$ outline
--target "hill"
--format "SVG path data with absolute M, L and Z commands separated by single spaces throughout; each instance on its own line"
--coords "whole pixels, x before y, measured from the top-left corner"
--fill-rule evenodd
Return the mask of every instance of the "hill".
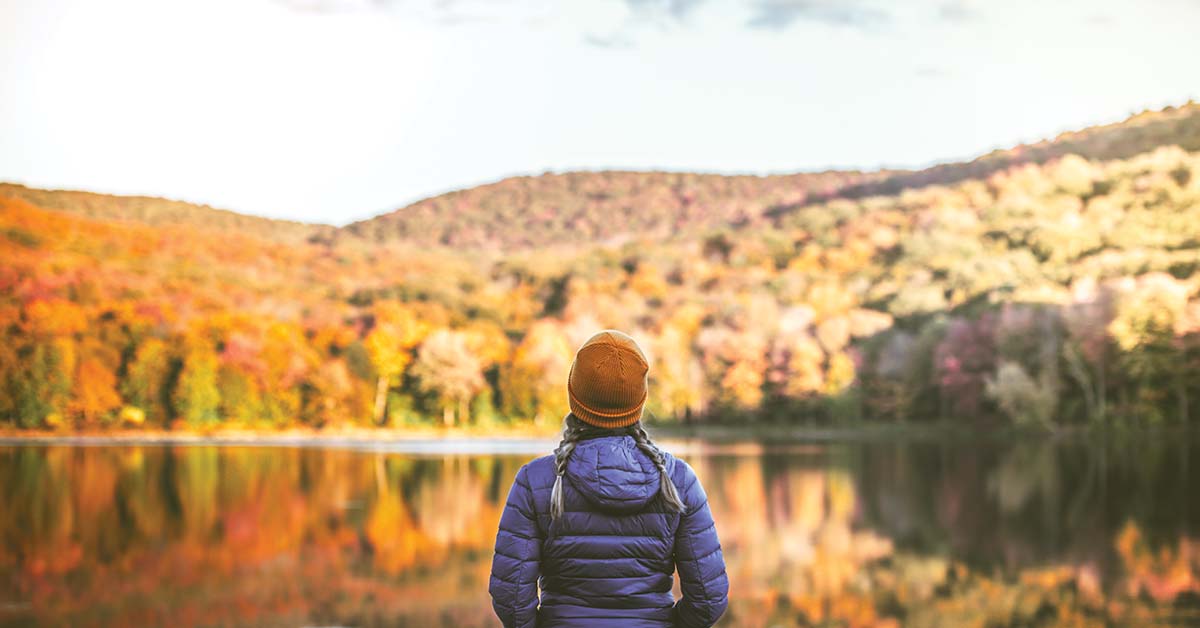
M 1006 168 L 1027 163 L 1039 164 L 1070 154 L 1096 160 L 1124 159 L 1164 146 L 1178 146 L 1186 151 L 1200 151 L 1200 104 L 1189 102 L 1180 107 L 1167 107 L 1160 111 L 1147 111 L 1136 114 L 1121 122 L 1091 127 L 1061 134 L 1053 139 L 993 152 L 967 162 L 941 164 L 915 172 L 904 172 L 846 187 L 829 195 L 845 198 L 859 198 L 872 195 L 895 194 L 905 189 L 937 184 L 946 185 L 974 178 L 981 179 Z
M 234 233 L 252 234 L 266 240 L 294 243 L 331 232 L 334 227 L 258 217 L 186 202 L 155 197 L 110 195 L 79 191 L 43 190 L 10 183 L 0 183 L 0 197 L 20 199 L 42 208 L 78 214 L 85 217 L 107 220 L 133 222 L 154 226 L 176 225 Z
M 154 226 L 179 225 L 252 234 L 263 239 L 288 243 L 350 241 L 361 238 L 378 243 L 406 242 L 418 245 L 508 251 L 590 243 L 616 245 L 633 240 L 699 237 L 726 228 L 740 228 L 778 222 L 779 217 L 800 208 L 833 200 L 899 194 L 902 190 L 984 179 L 999 171 L 1024 164 L 1042 164 L 1069 154 L 1093 160 L 1125 159 L 1161 146 L 1177 145 L 1186 151 L 1200 150 L 1200 105 L 1190 102 L 1182 106 L 1139 113 L 1122 122 L 1086 128 L 1037 143 L 996 151 L 966 162 L 940 164 L 918 171 L 834 171 L 762 176 L 662 172 L 588 171 L 515 177 L 422 200 L 398 210 L 340 228 L 255 217 L 186 202 L 142 196 L 116 196 L 77 191 L 42 190 L 0 182 L 0 196 L 23 199 L 39 207 L 101 219 L 131 221 Z
M 1189 151 L 1200 150 L 1200 105 L 1189 103 L 1181 107 L 1140 113 L 1122 122 L 1065 133 L 1053 139 L 994 152 L 968 162 L 943 164 L 919 171 L 885 171 L 879 172 L 835 171 L 759 177 L 657 172 L 578 172 L 509 178 L 495 183 L 433 197 L 371 219 L 351 224 L 342 231 L 380 242 L 401 240 L 428 245 L 501 249 L 540 248 L 552 243 L 615 242 L 646 236 L 661 238 L 701 234 L 715 229 L 760 224 L 796 208 L 833 199 L 896 194 L 905 189 L 984 178 L 1003 169 L 1027 163 L 1040 164 L 1072 153 L 1093 160 L 1123 159 L 1167 145 L 1177 145 Z
M 766 176 L 732 176 L 688 173 L 607 171 L 603 172 L 577 172 L 513 178 L 420 201 L 400 210 L 347 226 L 344 231 L 379 242 L 402 240 L 430 245 L 502 249 L 536 248 L 554 244 L 576 244 L 584 242 L 617 243 L 644 236 L 660 239 L 681 233 L 692 234 L 730 225 L 742 225 L 757 222 L 767 208 L 780 204 L 802 203 L 814 195 L 829 195 L 850 184 L 880 179 L 887 173 L 837 172 Z
M 996 424 L 1185 423 L 1194 417 L 1200 374 L 1200 152 L 1181 149 L 1170 133 L 1160 147 L 1140 143 L 1160 122 L 1181 125 L 1198 114 L 1194 105 L 1081 134 L 1070 146 L 1129 157 L 1093 158 L 1048 147 L 975 176 L 870 195 L 812 196 L 812 185 L 859 185 L 868 175 L 837 173 L 759 179 L 657 174 L 597 173 L 516 179 L 430 201 L 425 222 L 402 222 L 415 231 L 395 237 L 357 227 L 317 233 L 255 218 L 246 229 L 224 227 L 225 213 L 182 205 L 138 214 L 126 200 L 19 189 L 21 198 L 0 194 L 0 424 L 26 428 L 95 428 L 122 424 L 203 430 L 221 426 L 470 424 L 485 429 L 510 421 L 556 422 L 566 406 L 562 382 L 575 347 L 598 327 L 628 329 L 652 354 L 650 410 L 658 421 L 959 421 Z M 555 221 L 567 205 L 589 211 L 662 196 L 666 210 L 615 214 L 572 246 L 546 246 L 576 232 Z M 556 190 L 539 223 L 521 223 L 535 190 Z M 680 189 L 708 189 L 688 206 L 725 208 L 683 221 Z M 669 232 L 645 227 L 647 216 L 681 221 Z M 475 234 L 443 247 L 450 224 Z M 485 205 L 509 212 L 494 220 L 482 214 Z M 103 211 L 71 205 L 73 198 L 95 202 Z M 1113 148 L 1123 136 L 1134 148 Z

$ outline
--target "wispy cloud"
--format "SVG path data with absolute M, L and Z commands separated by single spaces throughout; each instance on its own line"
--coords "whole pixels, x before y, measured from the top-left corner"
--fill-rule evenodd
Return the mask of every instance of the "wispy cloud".
M 282 4 L 297 11 L 317 13 L 336 13 L 377 8 L 381 3 L 377 0 L 276 0 Z
M 665 30 L 688 26 L 689 20 L 707 0 L 624 0 L 624 4 L 628 11 L 623 23 L 608 31 L 599 34 L 594 31 L 589 31 L 584 34 L 585 43 L 599 48 L 620 49 L 632 48 L 636 45 L 640 33 L 649 30 Z
M 751 4 L 752 15 L 746 24 L 752 28 L 775 30 L 783 30 L 800 21 L 812 21 L 829 25 L 865 28 L 882 25 L 891 21 L 891 15 L 878 7 L 855 0 L 753 0 Z
M 944 68 L 932 66 L 919 66 L 914 71 L 914 75 L 919 78 L 926 79 L 938 79 L 950 76 L 950 72 Z
M 632 12 L 667 16 L 678 21 L 683 21 L 707 0 L 624 0 Z
M 509 14 L 520 16 L 526 13 L 518 9 L 534 4 L 526 0 L 337 0 L 275 0 L 297 11 L 317 13 L 343 13 L 359 11 L 391 11 L 420 16 L 440 24 L 447 25 L 499 21 Z
M 942 4 L 938 8 L 937 15 L 940 20 L 953 23 L 964 23 L 978 20 L 981 16 L 978 10 L 965 0 L 955 0 Z
M 587 34 L 584 37 L 585 43 L 599 48 L 614 49 L 626 49 L 634 47 L 635 43 L 634 40 L 624 33 L 618 32 L 607 35 Z
M 719 7 L 708 0 L 622 0 L 627 13 L 622 23 L 605 30 L 583 27 L 580 35 L 587 44 L 603 48 L 627 48 L 635 45 L 644 32 L 689 27 L 701 12 L 733 9 L 735 17 L 740 13 L 744 27 L 757 30 L 784 31 L 796 24 L 807 21 L 831 26 L 867 29 L 891 23 L 892 15 L 883 0 L 735 0 Z M 336 13 L 367 10 L 383 10 L 403 13 L 444 25 L 512 20 L 528 23 L 530 14 L 571 15 L 564 5 L 545 5 L 536 0 L 275 0 L 298 11 L 321 13 Z M 965 0 L 952 0 L 941 8 L 942 17 L 949 20 L 960 19 L 968 15 Z M 590 0 L 597 8 L 602 0 Z

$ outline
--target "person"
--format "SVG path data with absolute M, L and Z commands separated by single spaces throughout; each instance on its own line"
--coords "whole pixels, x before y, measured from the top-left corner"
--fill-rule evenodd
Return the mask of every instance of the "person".
M 570 413 L 565 416 L 562 439 L 553 454 L 534 460 L 518 470 L 499 522 L 489 586 L 495 612 L 506 628 L 603 627 L 643 628 L 712 626 L 726 610 L 729 584 L 717 532 L 704 490 L 691 466 L 655 446 L 640 423 L 647 394 L 648 360 L 633 338 L 612 329 L 593 335 L 578 351 L 570 370 L 567 386 Z M 681 599 L 673 600 L 673 572 L 679 570 Z

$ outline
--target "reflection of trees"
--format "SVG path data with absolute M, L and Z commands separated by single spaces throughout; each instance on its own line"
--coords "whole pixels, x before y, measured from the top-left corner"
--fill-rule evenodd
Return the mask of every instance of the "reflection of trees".
M 320 623 L 491 626 L 484 589 L 500 505 L 521 459 L 455 456 L 431 458 L 330 450 L 232 447 L 30 448 L 0 448 L 0 499 L 0 583 L 28 608 L 0 613 L 0 623 L 239 625 Z M 750 445 L 735 455 L 697 455 L 691 461 L 706 484 L 734 586 L 728 625 L 949 626 L 1020 622 L 1039 626 L 1038 614 L 1135 624 L 1178 617 L 1179 601 L 1200 593 L 1200 513 L 1188 504 L 1198 467 L 1187 467 L 1185 440 L 1158 439 L 1128 446 L 1098 443 L 888 443 L 815 447 L 782 455 Z
M 1200 540 L 1185 538 L 1180 538 L 1174 546 L 1166 546 L 1157 551 L 1147 543 L 1139 527 L 1128 523 L 1117 536 L 1115 545 L 1127 576 L 1124 585 L 1127 593 L 1133 595 L 1144 594 L 1159 602 L 1170 602 L 1182 593 L 1190 593 L 1200 597 Z
M 996 500 L 1000 511 L 1006 514 L 1020 513 L 1036 495 L 1046 507 L 1052 507 L 1058 498 L 1059 482 L 1057 460 L 1053 448 L 1045 444 L 1034 444 L 1029 446 L 1015 448 L 1007 453 L 989 477 L 988 488 Z
M 806 468 L 792 464 L 779 469 L 757 456 L 697 461 L 698 472 L 706 479 L 711 503 L 721 536 L 731 580 L 742 602 L 736 602 L 730 618 L 743 625 L 762 625 L 767 616 L 757 611 L 738 612 L 749 605 L 768 608 L 793 607 L 804 609 L 805 616 L 817 622 L 824 618 L 876 618 L 871 602 L 857 596 L 853 581 L 868 563 L 891 553 L 891 541 L 855 525 L 859 496 L 848 472 Z
M 460 456 L 443 460 L 364 456 L 351 452 L 281 449 L 191 447 L 116 448 L 0 448 L 0 477 L 12 479 L 0 486 L 0 501 L 7 506 L 0 523 L 0 580 L 30 604 L 26 620 L 81 625 L 100 623 L 246 624 L 355 619 L 365 623 L 392 623 L 403 617 L 417 624 L 441 623 L 451 616 L 459 626 L 485 623 L 491 612 L 464 583 L 485 581 L 501 496 L 489 491 L 494 476 L 513 477 L 517 460 L 476 464 Z
M 485 507 L 483 483 L 463 458 L 445 459 L 437 480 L 422 483 L 413 501 L 418 513 L 418 524 L 433 541 L 440 545 L 449 546 L 473 540 L 482 546 L 494 540 L 494 535 L 485 535 L 484 539 L 473 533 L 481 530 L 486 533 L 488 528 L 479 526 L 479 520 L 494 516 L 498 519 L 499 513 Z
M 1118 440 L 1105 437 L 1038 442 L 997 440 L 989 443 L 921 442 L 863 447 L 858 479 L 864 522 L 894 539 L 898 545 L 914 552 L 955 556 L 974 566 L 1001 566 L 1011 571 L 1059 560 L 1097 564 L 1107 570 L 1120 569 L 1111 547 L 1113 536 L 1127 521 L 1135 521 L 1153 544 L 1171 543 L 1200 529 L 1200 513 L 1191 505 L 1198 469 L 1188 465 L 1189 437 L 1169 438 L 1126 435 Z
M 903 607 L 907 625 L 958 626 L 990 619 L 1001 624 L 1052 609 L 1061 610 L 1064 618 L 1080 616 L 1123 618 L 1172 616 L 1169 606 L 1156 611 L 1135 601 L 1140 591 L 1159 591 L 1160 604 L 1193 590 L 1200 567 L 1195 561 L 1195 541 L 1186 540 L 1200 528 L 1200 514 L 1189 508 L 1189 485 L 1195 487 L 1195 466 L 1187 467 L 1187 439 L 1135 438 L 1133 443 L 1104 441 L 956 443 L 928 442 L 831 447 L 821 455 L 702 458 L 695 463 L 708 487 L 736 591 L 732 612 L 735 625 L 790 625 L 786 621 L 832 621 L 837 625 L 873 625 L 884 609 Z M 1116 610 L 1101 608 L 1105 594 L 1131 596 Z M 939 618 L 936 604 L 944 604 L 948 615 Z

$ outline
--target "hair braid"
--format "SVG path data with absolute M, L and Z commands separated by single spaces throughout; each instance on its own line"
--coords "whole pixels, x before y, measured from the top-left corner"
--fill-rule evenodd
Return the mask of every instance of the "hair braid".
M 585 431 L 582 423 L 577 420 L 573 421 L 573 416 L 568 414 L 564 422 L 563 435 L 559 445 L 554 451 L 556 476 L 551 492 L 550 503 L 550 516 L 553 521 L 563 514 L 565 506 L 563 480 L 569 458 Z
M 619 435 L 624 434 L 632 437 L 636 445 L 656 466 L 660 474 L 660 495 L 668 510 L 674 512 L 682 512 L 685 508 L 674 484 L 669 477 L 664 453 L 654 444 L 640 422 L 623 429 L 614 429 L 596 428 L 584 423 L 570 413 L 564 419 L 562 439 L 554 451 L 556 477 L 550 494 L 550 514 L 552 521 L 557 519 L 565 512 L 565 495 L 563 483 L 568 461 L 578 442 L 587 436 L 599 433 Z
M 685 508 L 674 484 L 670 479 L 666 466 L 666 458 L 662 451 L 652 442 L 648 434 L 639 421 L 628 428 L 629 435 L 633 437 L 638 448 L 648 456 L 658 469 L 660 473 L 660 493 L 663 501 L 670 512 L 682 512 Z

